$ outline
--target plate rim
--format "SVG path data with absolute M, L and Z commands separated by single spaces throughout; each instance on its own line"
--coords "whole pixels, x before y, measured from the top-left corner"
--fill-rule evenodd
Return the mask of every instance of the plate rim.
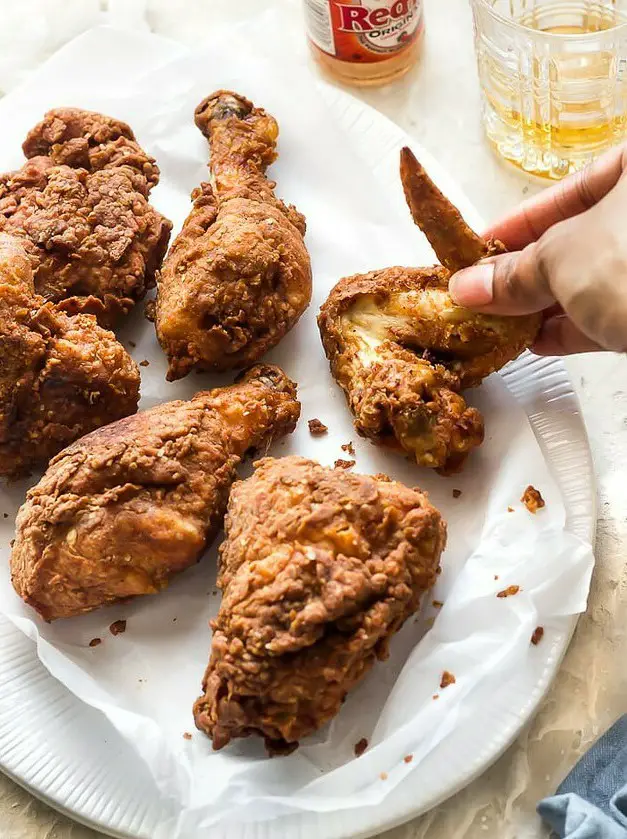
M 570 644 L 578 619 L 576 615 L 569 617 L 567 632 L 559 655 L 551 665 L 551 672 L 543 689 L 531 704 L 528 713 L 483 764 L 470 772 L 454 787 L 449 788 L 440 798 L 413 810 L 408 809 L 403 815 L 382 821 L 374 820 L 371 826 L 356 833 L 346 834 L 339 819 L 335 831 L 327 821 L 323 822 L 332 831 L 325 834 L 325 839 L 338 839 L 348 835 L 365 838 L 405 823 L 447 800 L 481 775 L 506 751 L 519 735 L 521 730 L 531 722 L 551 687 Z M 144 839 L 148 835 L 141 832 L 119 830 L 106 822 L 91 817 L 81 809 L 68 807 L 63 801 L 46 791 L 45 785 L 36 785 L 13 767 L 2 752 L 0 756 L 0 770 L 22 788 L 49 806 L 82 825 L 118 839 Z M 578 440 L 573 444 L 582 448 L 587 457 L 589 468 L 590 494 L 589 523 L 587 537 L 593 546 L 596 528 L 596 481 L 586 427 L 582 415 L 578 397 L 564 363 L 560 360 L 553 362 L 555 371 L 559 371 L 561 386 L 567 389 L 563 394 L 569 404 L 571 415 L 577 415 Z M 432 167 L 452 182 L 456 183 L 434 157 L 423 149 L 420 143 L 389 118 L 358 98 L 339 88 L 320 82 L 323 87 L 331 91 L 330 97 L 346 103 L 345 107 L 360 111 L 373 121 L 387 127 L 388 132 L 402 136 L 419 151 L 428 168 Z M 29 640 L 33 658 L 38 664 L 46 678 L 59 684 L 38 659 L 33 642 Z M 530 395 L 548 404 L 548 392 L 538 385 L 537 390 L 533 388 Z M 85 708 L 83 703 L 64 688 L 63 689 L 79 707 Z M 39 728 L 31 733 L 33 739 L 40 738 L 46 731 Z M 4 698 L 4 686 L 0 684 L 0 704 Z M 528 409 L 522 405 L 532 426 L 533 421 Z M 11 630 L 24 639 L 20 630 L 13 626 Z M 513 362 L 512 370 L 516 371 L 518 362 Z M 564 490 L 562 481 L 558 480 L 559 489 Z M 533 431 L 540 440 L 536 427 Z M 525 365 L 534 366 L 528 360 Z M 337 811 L 328 815 L 332 817 Z

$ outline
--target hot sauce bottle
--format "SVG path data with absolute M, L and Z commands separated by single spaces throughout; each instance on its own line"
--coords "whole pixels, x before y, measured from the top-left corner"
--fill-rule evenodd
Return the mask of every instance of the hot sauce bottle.
M 315 58 L 325 71 L 340 81 L 361 86 L 384 84 L 406 73 L 415 64 L 420 51 L 424 29 L 422 0 L 305 0 L 305 17 L 310 45 Z

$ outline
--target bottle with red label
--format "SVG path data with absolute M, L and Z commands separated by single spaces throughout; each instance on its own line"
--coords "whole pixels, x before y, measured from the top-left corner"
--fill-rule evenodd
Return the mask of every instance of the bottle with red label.
M 342 82 L 360 85 L 374 85 L 386 83 L 406 73 L 415 63 L 419 55 L 424 29 L 422 0 L 305 0 L 305 17 L 310 45 L 314 56 L 323 69 Z

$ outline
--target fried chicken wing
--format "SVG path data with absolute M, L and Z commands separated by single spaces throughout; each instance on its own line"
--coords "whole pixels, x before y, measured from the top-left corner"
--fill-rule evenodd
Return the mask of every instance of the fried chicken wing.
M 479 411 L 468 406 L 459 391 L 474 386 L 530 346 L 540 327 L 540 316 L 506 317 L 478 314 L 455 304 L 447 291 L 450 273 L 504 249 L 501 243 L 481 240 L 465 223 L 457 210 L 448 202 L 427 175 L 408 148 L 401 152 L 401 175 L 406 197 L 416 224 L 423 230 L 443 264 L 427 268 L 394 267 L 341 279 L 321 309 L 318 320 L 322 341 L 334 376 L 344 390 L 359 433 L 375 442 L 406 452 L 420 464 L 447 474 L 459 471 L 470 451 L 484 440 L 484 423 Z
M 0 370 L 0 476 L 14 478 L 27 474 L 34 468 L 45 465 L 52 456 L 79 437 L 101 426 L 135 412 L 137 408 L 140 379 L 138 367 L 112 333 L 100 327 L 93 316 L 83 314 L 71 317 L 35 294 L 32 268 L 21 239 L 0 233 L 0 353 L 3 361 Z
M 238 94 L 220 90 L 203 101 L 196 109 L 195 122 L 210 144 L 213 187 L 205 182 L 192 193 L 193 208 L 167 257 L 159 277 L 155 316 L 157 337 L 169 360 L 168 380 L 185 377 L 192 368 L 224 370 L 252 364 L 276 344 L 295 325 L 311 299 L 311 266 L 303 240 L 306 220 L 298 211 L 274 197 L 274 183 L 267 180 L 264 172 L 276 157 L 278 126 L 274 118 Z
M 127 313 L 155 282 L 155 273 L 160 266 L 168 244 L 171 224 L 147 202 L 150 190 L 159 180 L 159 171 L 154 160 L 140 148 L 129 125 L 101 114 L 70 108 L 48 111 L 43 121 L 30 131 L 23 145 L 24 153 L 29 160 L 18 170 L 0 176 L 0 230 L 23 238 L 35 272 L 35 289 L 47 300 L 58 302 L 68 300 L 68 309 L 95 313 L 104 325 L 111 325 L 119 315 Z
M 16 538 L 11 557 L 11 579 L 18 594 L 47 620 L 77 615 L 131 596 L 155 593 L 164 588 L 171 576 L 196 563 L 222 523 L 231 484 L 236 476 L 235 467 L 247 453 L 294 429 L 300 410 L 295 386 L 277 367 L 260 365 L 250 370 L 237 385 L 196 394 L 191 400 L 170 402 L 109 425 L 78 440 L 54 458 L 42 479 L 30 492 L 16 519 Z
M 270 753 L 287 753 L 337 714 L 347 694 L 379 659 L 386 659 L 390 638 L 419 607 L 421 596 L 434 583 L 446 537 L 445 523 L 423 493 L 385 478 L 347 473 L 297 456 L 261 460 L 252 478 L 234 485 L 229 503 L 218 583 L 223 593 L 221 608 L 212 625 L 214 633 L 210 660 L 203 682 L 203 694 L 193 707 L 197 727 L 212 737 L 214 749 L 220 749 L 232 739 L 253 734 L 263 737 Z

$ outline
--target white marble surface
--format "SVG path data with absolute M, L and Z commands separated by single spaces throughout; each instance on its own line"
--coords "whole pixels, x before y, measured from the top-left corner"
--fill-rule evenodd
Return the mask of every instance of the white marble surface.
M 627 364 L 624 356 L 606 355 L 576 357 L 567 362 L 577 389 L 588 428 L 598 479 L 599 509 L 596 570 L 588 611 L 583 617 L 557 679 L 533 724 L 487 773 L 445 804 L 404 826 L 384 834 L 385 839 L 481 839 L 486 836 L 501 839 L 533 839 L 546 835 L 535 813 L 535 801 L 552 791 L 580 754 L 614 719 L 627 709 L 627 672 L 625 668 L 627 613 L 627 494 L 622 487 L 627 473 Z M 487 220 L 493 219 L 541 186 L 498 162 L 484 141 L 479 120 L 479 96 L 473 56 L 471 19 L 467 0 L 426 0 L 427 34 L 423 59 L 415 71 L 393 86 L 357 94 L 407 130 L 450 170 Z M 141 26 L 192 43 L 211 22 L 212 0 L 19 0 L 0 0 L 0 88 L 6 90 L 62 42 L 96 22 L 105 8 L 123 25 Z M 95 839 L 101 835 L 60 816 L 0 775 L 0 835 L 5 839 Z

